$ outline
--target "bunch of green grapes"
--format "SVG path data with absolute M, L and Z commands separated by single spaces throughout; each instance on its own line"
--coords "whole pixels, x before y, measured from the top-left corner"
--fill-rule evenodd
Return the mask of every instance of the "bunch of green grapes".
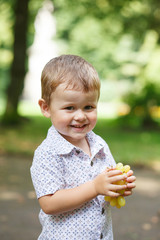
M 104 196 L 105 201 L 110 202 L 110 205 L 114 207 L 114 206 L 118 208 L 120 208 L 124 206 L 125 206 L 126 200 L 125 202 L 125 198 L 122 195 L 123 195 L 125 191 L 124 189 L 122 190 L 116 191 L 121 194 L 120 196 L 116 197 L 105 196 L 105 198 Z M 122 163 L 118 163 L 116 166 L 116 170 L 121 170 L 122 172 L 122 174 L 128 174 L 126 173 L 130 170 L 130 166 L 128 165 L 124 165 L 124 167 Z M 125 185 L 126 183 L 126 181 L 125 180 L 121 180 L 116 182 L 113 184 L 121 185 Z

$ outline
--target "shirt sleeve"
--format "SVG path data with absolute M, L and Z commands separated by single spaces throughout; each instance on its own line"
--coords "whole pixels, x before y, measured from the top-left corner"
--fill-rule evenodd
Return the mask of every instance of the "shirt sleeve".
M 50 153 L 50 151 L 43 151 L 39 149 L 38 148 L 35 152 L 32 165 L 30 170 L 31 172 L 31 176 L 34 187 L 36 192 L 37 198 L 50 194 L 54 194 L 57 191 L 64 188 L 65 185 L 63 175 L 64 177 L 63 170 L 63 162 L 60 156 L 55 156 Z

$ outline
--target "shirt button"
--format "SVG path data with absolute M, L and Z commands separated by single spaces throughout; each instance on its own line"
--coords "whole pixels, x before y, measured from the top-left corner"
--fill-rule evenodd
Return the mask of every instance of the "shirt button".
M 76 153 L 79 154 L 80 152 L 80 150 L 76 150 Z
M 90 165 L 93 166 L 93 161 L 91 161 Z
M 103 234 L 101 232 L 100 239 L 103 239 Z
M 106 209 L 102 208 L 102 212 L 100 213 L 104 214 L 105 210 Z

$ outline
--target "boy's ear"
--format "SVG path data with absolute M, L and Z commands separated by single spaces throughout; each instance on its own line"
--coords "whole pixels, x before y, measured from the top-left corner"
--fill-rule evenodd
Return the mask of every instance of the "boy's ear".
M 44 99 L 39 99 L 38 103 L 41 109 L 42 114 L 46 117 L 49 118 L 50 118 L 50 110 L 48 105 Z

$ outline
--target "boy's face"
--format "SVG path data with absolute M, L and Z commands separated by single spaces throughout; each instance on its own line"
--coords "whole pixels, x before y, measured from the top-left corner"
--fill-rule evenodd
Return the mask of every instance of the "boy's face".
M 78 142 L 84 140 L 87 133 L 95 127 L 97 119 L 97 109 L 98 95 L 98 91 L 92 91 L 85 93 L 81 91 L 65 89 L 65 84 L 60 84 L 56 89 L 51 96 L 50 106 L 48 108 L 48 115 L 51 119 L 52 123 L 57 130 L 63 137 L 74 145 L 78 145 Z

